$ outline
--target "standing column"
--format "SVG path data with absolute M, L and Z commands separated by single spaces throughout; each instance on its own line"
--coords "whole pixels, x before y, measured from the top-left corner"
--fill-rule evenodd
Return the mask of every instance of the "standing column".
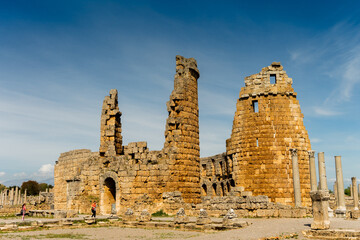
M 14 205 L 17 205 L 18 197 L 18 187 L 15 188 L 14 199 Z
M 3 206 L 4 205 L 3 202 L 3 191 L 1 191 L 0 198 L 0 205 Z
M 324 152 L 320 152 L 319 154 L 318 152 L 318 160 L 319 174 L 320 190 L 328 190 L 326 174 L 326 168 L 325 163 Z
M 24 203 L 28 202 L 27 201 L 27 189 L 25 189 L 24 194 Z
M 334 187 L 334 198 L 335 196 L 336 209 L 339 207 L 338 196 L 337 182 L 335 180 Z
M 7 191 L 9 190 L 5 189 L 4 198 L 4 205 L 7 205 Z
M 315 151 L 311 150 L 312 151 L 308 151 L 309 157 L 310 176 L 311 187 L 311 191 L 316 191 L 317 189 L 316 169 L 315 162 Z
M 298 156 L 297 154 L 298 150 L 296 149 L 290 149 L 292 158 L 293 176 L 294 195 L 295 201 L 295 207 L 300 207 L 301 205 L 301 198 L 300 181 L 299 171 L 298 160 Z
M 13 187 L 10 191 L 10 205 L 13 205 L 14 201 L 14 191 Z
M 22 204 L 21 197 L 21 190 L 19 187 L 18 192 L 18 205 Z
M 352 182 L 353 194 L 354 206 L 354 210 L 359 210 L 359 204 L 358 200 L 359 201 L 357 188 L 357 184 L 356 177 L 353 177 L 351 178 Z
M 339 205 L 335 212 L 338 218 L 339 217 L 345 217 L 346 213 L 345 199 L 344 192 L 344 186 L 341 161 L 341 156 L 335 156 L 336 175 L 337 187 L 338 193 L 338 197 Z
M 354 185 L 350 184 L 350 197 L 354 198 L 353 197 L 353 186 Z

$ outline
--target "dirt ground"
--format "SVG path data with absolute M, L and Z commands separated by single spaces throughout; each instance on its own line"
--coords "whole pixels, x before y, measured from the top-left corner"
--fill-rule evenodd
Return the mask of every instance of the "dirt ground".
M 0 239 L 17 239 L 21 240 L 44 239 L 122 239 L 126 240 L 130 239 L 141 240 L 166 239 L 179 239 L 202 240 L 214 239 L 215 240 L 255 240 L 267 237 L 280 237 L 280 239 L 305 239 L 300 231 L 310 229 L 312 218 L 294 219 L 255 219 L 247 218 L 243 220 L 253 223 L 249 226 L 241 229 L 216 232 L 205 232 L 187 231 L 175 230 L 153 229 L 132 228 L 110 227 L 94 227 L 74 229 L 54 229 L 50 230 L 34 231 L 7 233 L 0 233 Z M 331 221 L 331 229 L 355 229 L 360 230 L 360 220 L 348 220 L 333 218 Z M 290 234 L 293 234 L 291 238 Z

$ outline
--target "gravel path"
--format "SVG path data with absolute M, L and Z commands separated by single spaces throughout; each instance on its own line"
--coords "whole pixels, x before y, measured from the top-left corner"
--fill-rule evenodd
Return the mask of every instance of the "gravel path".
M 298 233 L 297 239 L 305 239 L 301 233 L 302 230 L 310 229 L 312 218 L 292 219 L 255 219 L 247 218 L 242 220 L 253 223 L 251 225 L 242 229 L 217 232 L 205 232 L 185 231 L 175 230 L 153 229 L 130 228 L 112 227 L 97 227 L 73 229 L 58 229 L 37 231 L 19 232 L 4 234 L 0 234 L 0 239 L 17 239 L 21 240 L 42 239 L 67 239 L 122 239 L 127 240 L 133 239 L 137 240 L 172 239 L 209 240 L 207 239 L 222 240 L 251 240 L 260 239 L 266 237 L 272 237 L 287 236 L 293 233 Z M 333 218 L 331 221 L 331 229 L 355 229 L 360 230 L 360 220 L 346 220 Z

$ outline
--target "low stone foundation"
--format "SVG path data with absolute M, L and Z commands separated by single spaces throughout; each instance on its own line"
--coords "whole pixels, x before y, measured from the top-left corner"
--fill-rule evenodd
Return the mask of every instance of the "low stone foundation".
M 334 229 L 330 230 L 306 230 L 301 233 L 303 233 L 305 237 L 312 239 L 328 239 L 347 240 L 360 239 L 360 231 L 356 230 L 346 229 Z

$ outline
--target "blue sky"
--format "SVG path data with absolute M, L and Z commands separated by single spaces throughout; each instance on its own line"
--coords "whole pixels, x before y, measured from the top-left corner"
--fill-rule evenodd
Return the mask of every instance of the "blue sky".
M 230 137 L 236 102 L 240 89 L 244 84 L 244 77 L 258 72 L 275 61 L 280 61 L 294 82 L 293 86 L 298 95 L 304 117 L 304 123 L 309 133 L 313 150 L 325 152 L 329 183 L 330 187 L 335 178 L 334 155 L 342 155 L 344 174 L 347 185 L 351 176 L 359 177 L 360 159 L 360 30 L 360 3 L 356 1 L 257 1 L 180 1 L 18 1 L 0 1 L 0 181 L 6 184 L 30 178 L 41 181 L 52 178 L 53 165 L 62 151 L 85 148 L 97 151 L 99 146 L 100 113 L 103 99 L 113 87 L 118 89 L 120 109 L 122 113 L 123 135 L 125 144 L 134 141 L 147 141 L 151 151 L 161 149 L 164 141 L 164 131 L 167 114 L 165 105 L 173 88 L 173 79 L 175 71 L 175 54 L 196 58 L 200 72 L 199 87 L 200 128 L 201 157 L 225 152 L 225 140 Z

